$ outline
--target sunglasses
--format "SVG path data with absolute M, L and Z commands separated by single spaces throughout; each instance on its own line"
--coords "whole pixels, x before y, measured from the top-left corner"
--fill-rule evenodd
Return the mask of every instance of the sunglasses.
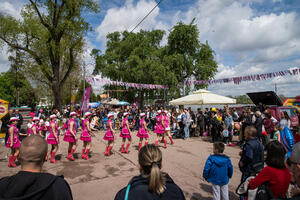
M 297 164 L 299 163 L 293 162 L 289 157 L 287 160 L 287 164 L 290 168 L 292 164 L 298 165 Z

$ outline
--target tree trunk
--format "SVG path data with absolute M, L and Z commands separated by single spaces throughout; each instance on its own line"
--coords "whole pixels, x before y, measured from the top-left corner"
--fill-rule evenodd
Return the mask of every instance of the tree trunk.
M 143 109 L 144 105 L 144 95 L 145 91 L 143 90 L 142 89 L 139 93 L 140 107 L 140 109 Z
M 59 83 L 54 82 L 53 84 L 52 82 L 52 90 L 54 98 L 54 104 L 53 108 L 55 108 L 59 110 L 61 110 L 61 105 L 62 99 L 61 92 L 61 88 L 59 84 Z

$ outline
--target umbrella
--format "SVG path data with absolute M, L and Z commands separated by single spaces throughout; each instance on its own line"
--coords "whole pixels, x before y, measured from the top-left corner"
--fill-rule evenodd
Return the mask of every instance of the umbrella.
M 131 104 L 125 101 L 121 101 L 119 102 L 115 105 L 122 106 L 126 106 Z
M 118 99 L 117 99 L 113 99 L 110 101 L 106 103 L 109 105 L 115 105 L 120 102 L 119 101 Z
M 206 105 L 211 104 L 209 105 L 218 104 L 235 104 L 236 102 L 236 100 L 231 98 L 215 94 L 211 93 L 212 92 L 205 90 L 201 89 L 194 92 L 192 93 L 194 94 L 189 95 L 170 101 L 170 105 Z
M 94 108 L 95 107 L 100 107 L 101 103 L 99 102 L 92 102 L 88 104 L 88 107 Z

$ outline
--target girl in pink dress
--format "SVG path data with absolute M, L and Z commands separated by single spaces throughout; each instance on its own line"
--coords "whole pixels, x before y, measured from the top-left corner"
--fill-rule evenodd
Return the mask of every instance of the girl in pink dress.
M 140 150 L 141 149 L 143 140 L 145 139 L 145 147 L 148 143 L 148 140 L 149 136 L 147 132 L 147 125 L 144 118 L 145 117 L 145 113 L 141 113 L 140 116 L 141 117 L 139 129 L 137 136 L 140 138 L 139 147 L 139 152 Z
M 124 113 L 123 116 L 124 117 L 122 121 L 122 129 L 120 135 L 120 136 L 122 139 L 121 153 L 129 153 L 128 149 L 130 145 L 131 141 L 131 132 L 129 126 L 128 117 L 129 113 Z M 127 138 L 128 142 L 126 148 L 127 149 L 124 149 L 126 140 Z
M 107 129 L 106 133 L 105 134 L 103 139 L 107 141 L 108 141 L 108 143 L 106 147 L 106 150 L 104 155 L 106 156 L 110 156 L 110 153 L 114 143 L 114 135 L 113 124 L 112 119 L 114 115 L 112 114 L 108 114 Z
M 67 132 L 66 132 L 63 140 L 69 143 L 68 151 L 68 155 L 67 159 L 71 161 L 74 161 L 75 159 L 73 156 L 73 154 L 76 148 L 77 139 L 76 132 L 75 118 L 77 117 L 77 113 L 75 112 L 71 112 L 70 115 L 71 119 L 70 119 L 68 124 L 68 128 Z
M 81 158 L 84 159 L 89 160 L 89 159 L 88 155 L 91 147 L 91 133 L 94 137 L 94 133 L 91 131 L 90 124 L 90 120 L 91 114 L 90 112 L 86 112 L 85 114 L 85 118 L 82 123 L 82 130 L 83 130 L 81 135 L 80 140 L 83 141 L 83 146 Z
M 169 117 L 168 112 L 166 109 L 164 112 L 163 118 L 164 116 L 165 130 L 166 136 L 168 135 L 169 138 L 172 146 L 174 143 L 173 138 L 172 140 L 171 134 L 169 122 Z M 164 140 L 166 140 L 165 138 Z
M 159 115 L 156 118 L 156 124 L 154 132 L 157 134 L 157 138 L 155 144 L 155 146 L 158 146 L 159 139 L 160 137 L 164 138 L 165 128 L 164 122 L 164 118 L 161 113 L 162 113 L 160 109 L 157 113 Z M 164 145 L 165 143 L 164 147 L 167 148 L 166 140 L 164 140 Z
M 31 136 L 32 134 L 32 128 L 33 124 L 32 119 L 30 119 L 27 125 L 27 136 Z
M 34 117 L 33 119 L 33 123 L 34 123 L 31 129 L 32 129 L 32 131 L 33 135 L 38 134 L 42 136 L 41 131 L 38 124 L 39 124 L 39 118 L 38 117 Z
M 50 116 L 51 121 L 50 123 L 49 130 L 49 134 L 47 138 L 47 143 L 51 145 L 51 151 L 50 156 L 51 154 L 50 162 L 52 163 L 56 163 L 57 161 L 55 159 L 55 155 L 58 150 L 59 140 L 59 134 L 58 132 L 59 128 L 56 122 L 56 118 L 58 117 L 54 114 Z
M 9 156 L 9 160 L 8 167 L 16 167 L 15 162 L 16 159 L 19 155 L 20 140 L 19 139 L 19 131 L 16 125 L 17 125 L 19 119 L 16 117 L 11 117 L 10 120 L 11 124 L 8 131 L 9 135 L 9 137 L 6 144 L 6 147 L 11 149 L 11 155 Z

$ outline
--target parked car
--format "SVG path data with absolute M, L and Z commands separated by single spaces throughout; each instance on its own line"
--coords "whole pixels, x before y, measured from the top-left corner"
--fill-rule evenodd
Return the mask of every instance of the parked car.
M 267 106 L 270 111 L 271 109 L 271 114 L 279 123 L 281 116 L 281 112 L 286 111 L 288 114 L 290 118 L 291 125 L 291 129 L 294 133 L 298 131 L 299 127 L 299 121 L 298 117 L 294 108 L 286 106 L 283 106 L 283 104 L 281 100 L 274 91 L 267 91 L 266 92 L 262 92 L 248 93 L 247 94 L 253 102 L 255 105 L 259 105 L 259 103 L 261 103 Z

